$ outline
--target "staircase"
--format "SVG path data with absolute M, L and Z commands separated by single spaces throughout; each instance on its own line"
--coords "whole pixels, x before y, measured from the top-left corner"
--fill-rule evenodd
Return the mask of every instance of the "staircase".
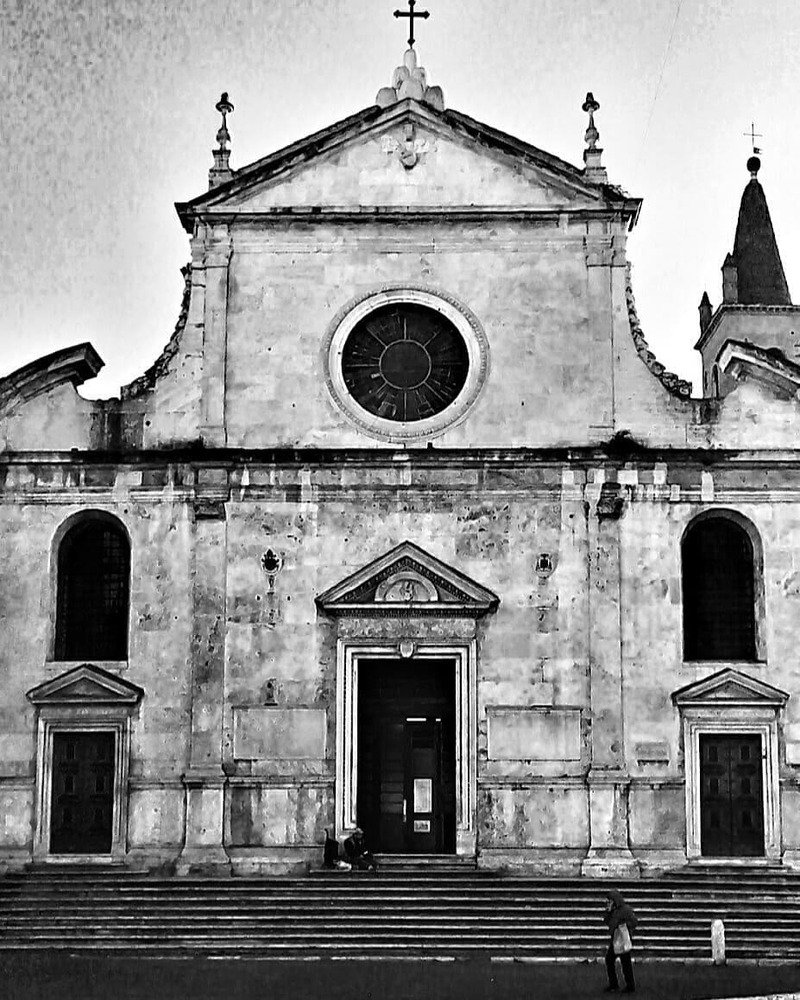
M 22 950 L 145 956 L 292 957 L 454 958 L 479 955 L 500 959 L 583 959 L 601 956 L 609 938 L 602 920 L 604 888 L 613 884 L 587 879 L 547 879 L 487 874 L 474 870 L 421 871 L 396 864 L 376 873 L 316 872 L 306 877 L 209 879 L 171 879 L 117 871 L 33 872 L 8 876 L 0 881 L 0 951 Z M 725 921 L 728 958 L 751 960 L 800 960 L 800 876 L 777 871 L 685 871 L 654 880 L 614 882 L 640 917 L 635 940 L 637 959 L 710 960 L 710 921 L 717 916 Z

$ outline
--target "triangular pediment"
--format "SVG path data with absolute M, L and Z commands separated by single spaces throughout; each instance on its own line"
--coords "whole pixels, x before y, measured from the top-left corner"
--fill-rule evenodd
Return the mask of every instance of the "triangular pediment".
M 797 400 L 800 392 L 800 367 L 777 348 L 763 348 L 743 341 L 728 340 L 724 345 L 719 357 L 718 364 L 721 371 L 758 389 L 762 395 L 773 398 Z
M 480 584 L 426 552 L 407 540 L 330 588 L 317 598 L 317 605 L 327 613 L 335 615 L 374 614 L 380 616 L 418 614 L 445 616 L 462 615 L 476 617 L 496 608 L 499 600 L 495 594 Z
M 768 707 L 781 707 L 790 696 L 784 691 L 732 668 L 726 668 L 711 676 L 678 689 L 672 695 L 673 702 L 680 707 L 700 706 L 710 704 L 746 705 Z
M 48 680 L 27 692 L 27 697 L 34 705 L 74 705 L 121 704 L 136 705 L 144 694 L 142 689 L 119 677 L 93 665 L 87 663 L 73 668 L 54 678 Z
M 412 99 L 387 108 L 370 108 L 238 171 L 231 181 L 177 208 L 186 226 L 197 215 L 256 215 L 291 209 L 295 211 L 373 209 L 433 210 L 524 209 L 545 211 L 606 209 L 612 203 L 634 214 L 639 204 L 615 188 L 586 179 L 583 170 L 533 146 L 454 111 L 439 111 Z

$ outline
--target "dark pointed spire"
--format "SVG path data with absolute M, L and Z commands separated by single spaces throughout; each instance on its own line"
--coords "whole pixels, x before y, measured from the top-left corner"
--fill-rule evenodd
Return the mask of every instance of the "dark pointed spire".
M 699 312 L 699 320 L 702 335 L 710 323 L 713 311 L 707 291 L 704 291 L 698 308 Z
M 736 301 L 741 304 L 782 305 L 792 304 L 763 188 L 756 177 L 761 164 L 757 156 L 751 156 L 747 164 L 752 177 L 744 191 L 741 201 L 732 257 L 732 262 L 736 269 Z

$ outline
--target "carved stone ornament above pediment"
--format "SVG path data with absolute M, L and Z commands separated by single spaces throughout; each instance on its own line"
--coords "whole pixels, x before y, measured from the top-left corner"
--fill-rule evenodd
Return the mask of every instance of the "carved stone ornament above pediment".
M 747 675 L 733 668 L 726 668 L 711 676 L 685 686 L 672 693 L 673 703 L 680 708 L 700 707 L 704 705 L 717 704 L 758 707 L 782 707 L 789 698 L 789 694 L 756 678 Z
M 89 663 L 85 663 L 43 683 L 28 691 L 26 697 L 35 705 L 125 705 L 134 706 L 140 701 L 144 693 L 142 689 L 119 677 Z
M 496 608 L 500 600 L 495 594 L 475 581 L 432 556 L 411 542 L 403 542 L 389 552 L 373 561 L 321 594 L 316 601 L 319 608 L 330 615 L 358 615 L 371 614 L 377 616 L 425 615 L 478 617 Z
M 383 581 L 375 588 L 374 601 L 379 602 L 410 602 L 423 603 L 440 601 L 439 593 L 433 583 L 420 573 L 411 568 L 407 568 L 395 573 Z

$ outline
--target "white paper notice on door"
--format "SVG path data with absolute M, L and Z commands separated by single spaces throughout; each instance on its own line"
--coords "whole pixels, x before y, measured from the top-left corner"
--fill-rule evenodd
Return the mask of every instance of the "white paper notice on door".
M 432 779 L 426 778 L 414 778 L 413 798 L 414 804 L 413 809 L 414 813 L 432 813 Z
M 414 833 L 430 833 L 431 828 L 431 824 L 430 820 L 414 820 Z

